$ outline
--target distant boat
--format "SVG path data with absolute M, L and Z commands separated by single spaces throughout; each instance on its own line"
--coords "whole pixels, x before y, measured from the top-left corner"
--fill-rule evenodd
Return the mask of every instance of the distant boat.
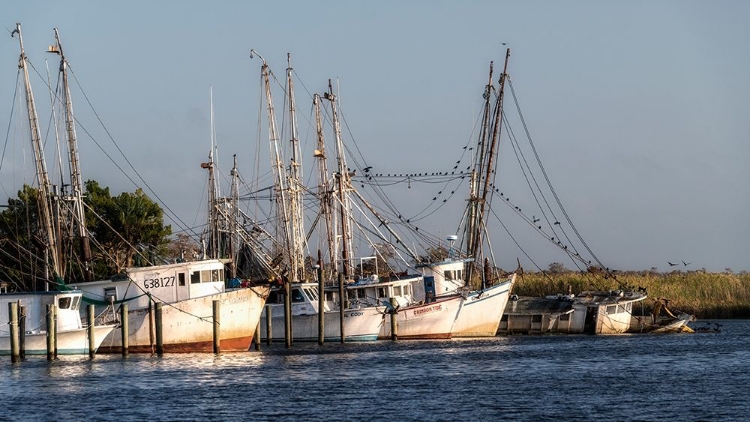
M 7 355 L 11 354 L 9 324 L 8 303 L 17 302 L 26 308 L 25 337 L 25 353 L 29 355 L 42 355 L 47 353 L 46 307 L 49 303 L 57 306 L 57 353 L 65 355 L 82 354 L 89 354 L 89 342 L 87 328 L 82 324 L 79 311 L 82 300 L 82 292 L 78 291 L 63 292 L 51 291 L 49 292 L 0 293 L 0 355 Z M 94 329 L 95 345 L 98 348 L 105 338 L 115 329 L 115 325 L 98 325 Z

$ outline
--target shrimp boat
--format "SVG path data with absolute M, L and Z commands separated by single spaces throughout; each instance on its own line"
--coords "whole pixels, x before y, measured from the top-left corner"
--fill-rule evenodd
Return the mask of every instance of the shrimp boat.
M 292 283 L 291 290 L 292 337 L 293 341 L 318 341 L 319 305 L 319 288 L 317 283 Z M 385 307 L 368 306 L 356 301 L 349 301 L 349 306 L 344 309 L 344 325 L 345 341 L 376 341 L 382 326 Z M 326 288 L 324 304 L 324 341 L 338 341 L 341 337 L 338 292 Z M 272 332 L 271 336 L 272 340 L 284 340 L 284 294 L 282 289 L 273 289 L 266 302 L 271 311 Z M 261 318 L 261 327 L 265 327 L 267 323 L 267 318 L 264 314 Z M 261 337 L 267 339 L 266 330 L 261 330 Z
M 373 274 L 347 286 L 349 300 L 371 307 L 378 305 L 387 305 L 389 313 L 397 313 L 397 335 L 399 339 L 449 339 L 463 298 L 459 296 L 447 297 L 425 301 L 424 278 L 418 274 L 412 275 L 394 276 L 386 280 L 381 280 L 377 275 Z M 378 338 L 387 339 L 392 338 L 392 326 L 386 319 L 380 328 Z
M 154 326 L 153 302 L 162 302 L 163 343 L 165 352 L 209 352 L 213 350 L 213 301 L 220 301 L 221 341 L 221 350 L 249 350 L 268 292 L 268 287 L 260 286 L 232 289 L 226 289 L 223 260 L 215 259 L 138 268 L 131 268 L 126 271 L 128 279 L 120 281 L 107 280 L 69 285 L 80 290 L 103 310 L 115 303 L 128 303 L 128 333 L 129 351 L 137 353 L 151 353 L 154 349 Z M 122 351 L 121 328 L 116 328 L 103 342 L 99 351 L 105 353 L 116 353 Z
M 87 329 L 82 323 L 79 310 L 82 299 L 82 291 L 70 291 L 66 292 L 50 291 L 51 292 L 0 293 L 0 309 L 7 310 L 9 303 L 17 302 L 26 308 L 25 335 L 25 353 L 32 355 L 43 355 L 47 353 L 46 311 L 47 305 L 52 304 L 57 306 L 57 353 L 66 355 L 83 354 L 89 354 L 89 341 Z M 0 313 L 0 355 L 7 355 L 11 354 L 10 347 L 9 316 L 7 311 Z M 115 329 L 115 325 L 99 325 L 94 327 L 95 346 L 98 348 L 108 335 Z

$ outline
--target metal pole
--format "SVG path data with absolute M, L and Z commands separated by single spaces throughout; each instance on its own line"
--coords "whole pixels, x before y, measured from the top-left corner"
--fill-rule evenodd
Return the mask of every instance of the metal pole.
M 21 305 L 20 299 L 19 302 L 18 308 L 19 318 L 19 352 L 21 361 L 25 360 L 25 349 L 26 313 L 26 307 Z
M 213 354 L 220 354 L 220 338 L 221 334 L 220 319 L 220 312 L 221 300 L 213 300 Z
M 96 346 L 95 339 L 95 306 L 92 304 L 87 305 L 88 321 L 88 328 L 87 330 L 88 334 L 89 356 L 90 360 L 94 358 Z
M 128 306 L 126 303 L 122 303 L 120 309 L 121 333 L 121 345 L 122 343 L 121 352 L 123 357 L 128 357 L 128 352 L 129 345 L 128 343 L 129 339 L 128 314 Z
M 346 305 L 346 301 L 344 293 L 344 276 L 343 272 L 338 274 L 339 290 L 339 297 L 340 301 L 339 310 L 340 339 L 340 343 L 345 344 L 345 339 L 344 314 Z
M 161 356 L 164 352 L 163 345 L 163 336 L 162 315 L 162 311 L 163 303 L 158 301 L 155 305 L 155 315 L 156 347 L 156 351 L 157 355 Z
M 266 344 L 270 346 L 272 343 L 272 308 L 270 305 L 266 305 Z
M 15 363 L 20 361 L 19 332 L 18 321 L 18 302 L 10 302 L 8 303 L 10 326 L 10 334 L 11 362 Z
M 53 356 L 55 360 L 58 358 L 58 340 L 57 336 L 58 332 L 58 308 L 56 303 L 52 305 L 53 327 Z
M 325 309 L 325 301 L 323 273 L 323 267 L 322 254 L 320 250 L 318 250 L 318 266 L 317 270 L 318 284 L 318 345 L 324 345 L 325 341 L 325 327 L 324 323 Z
M 53 311 L 54 309 L 54 304 L 48 304 L 46 308 L 46 316 L 47 334 L 46 338 L 47 342 L 47 360 L 52 362 L 55 358 L 55 323 Z

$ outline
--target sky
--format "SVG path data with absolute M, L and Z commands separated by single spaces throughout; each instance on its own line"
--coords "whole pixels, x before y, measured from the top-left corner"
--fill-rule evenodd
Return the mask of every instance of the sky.
M 490 60 L 495 62 L 495 80 L 499 75 L 507 46 L 512 50 L 508 71 L 529 131 L 546 172 L 569 217 L 589 247 L 607 267 L 625 270 L 660 269 L 750 270 L 750 191 L 747 187 L 750 158 L 748 106 L 750 95 L 750 29 L 746 22 L 750 5 L 742 1 L 545 2 L 541 1 L 297 1 L 275 2 L 235 1 L 148 1 L 106 2 L 70 1 L 3 2 L 0 9 L 7 35 L 20 21 L 27 55 L 35 67 L 32 78 L 43 133 L 48 133 L 50 110 L 44 75 L 46 58 L 55 79 L 56 59 L 45 52 L 57 27 L 77 82 L 73 91 L 83 178 L 97 180 L 117 193 L 143 186 L 110 140 L 111 136 L 152 192 L 188 226 L 199 226 L 205 219 L 206 172 L 199 167 L 210 151 L 210 93 L 212 89 L 218 158 L 224 191 L 234 153 L 246 181 L 268 170 L 268 142 L 261 99 L 260 60 L 248 57 L 251 49 L 260 52 L 282 84 L 289 52 L 294 70 L 301 144 L 309 161 L 315 141 L 311 118 L 311 94 L 324 92 L 331 78 L 337 90 L 345 120 L 345 142 L 355 146 L 374 174 L 450 171 L 469 142 L 473 142 Z M 19 100 L 14 100 L 19 49 L 17 38 L 0 38 L 0 127 L 7 129 L 6 156 L 0 169 L 0 193 L 5 199 L 34 178 Z M 521 220 L 510 206 L 497 211 L 508 231 L 490 222 L 493 246 L 503 268 L 515 268 L 516 258 L 529 270 L 557 261 L 573 267 L 566 255 Z M 526 215 L 539 217 L 510 144 L 504 138 L 500 147 L 497 185 Z M 409 188 L 393 187 L 392 199 L 406 215 L 415 215 L 452 184 L 415 183 Z M 457 196 L 417 225 L 442 237 L 455 233 L 465 201 Z M 521 139 L 524 127 L 509 116 L 512 131 Z M 282 90 L 276 85 L 274 103 L 283 109 Z M 54 149 L 47 147 L 47 160 L 54 162 Z M 116 168 L 123 166 L 135 184 Z M 304 168 L 308 181 L 314 167 Z M 506 108 L 516 106 L 506 96 Z

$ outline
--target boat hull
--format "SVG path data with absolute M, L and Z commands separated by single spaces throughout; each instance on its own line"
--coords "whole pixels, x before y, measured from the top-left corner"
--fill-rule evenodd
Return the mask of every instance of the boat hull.
M 506 306 L 515 277 L 514 274 L 511 278 L 484 290 L 470 292 L 462 301 L 452 332 L 452 337 L 492 337 L 496 335 Z
M 378 339 L 378 335 L 383 324 L 383 308 L 370 307 L 355 309 L 344 310 L 344 321 L 345 341 L 357 342 L 364 341 L 373 341 Z M 293 341 L 318 341 L 318 313 L 313 313 L 293 315 L 292 324 Z M 329 311 L 324 313 L 324 335 L 325 341 L 340 341 L 341 336 L 340 327 L 340 311 Z M 271 338 L 275 341 L 285 341 L 283 306 L 274 306 L 271 319 L 272 325 L 271 329 L 272 333 Z M 261 338 L 266 339 L 266 315 L 261 317 Z
M 268 291 L 268 287 L 255 287 L 226 292 L 162 305 L 162 336 L 164 352 L 213 352 L 213 300 L 220 300 L 220 344 L 221 350 L 231 351 L 236 350 L 249 350 L 257 324 L 258 325 Z M 155 349 L 155 329 L 153 312 L 150 316 L 148 309 L 129 310 L 128 317 L 128 351 L 134 353 L 153 353 Z M 118 353 L 122 351 L 121 329 L 117 327 L 105 340 L 99 349 L 99 353 Z
M 431 303 L 406 307 L 398 310 L 397 323 L 397 339 L 450 339 L 452 335 L 452 330 L 463 299 L 460 295 L 448 298 L 439 299 Z M 379 339 L 392 339 L 390 320 L 387 316 L 380 330 Z
M 88 333 L 86 328 L 63 331 L 57 333 L 57 354 L 62 355 L 76 355 L 89 353 L 89 346 Z M 24 350 L 27 355 L 47 355 L 47 332 L 37 332 L 25 334 L 25 345 Z M 94 335 L 95 341 L 95 347 L 98 348 L 107 336 L 115 329 L 115 325 L 103 325 L 101 326 L 96 326 Z M 10 336 L 2 336 L 0 339 L 0 355 L 10 355 Z

